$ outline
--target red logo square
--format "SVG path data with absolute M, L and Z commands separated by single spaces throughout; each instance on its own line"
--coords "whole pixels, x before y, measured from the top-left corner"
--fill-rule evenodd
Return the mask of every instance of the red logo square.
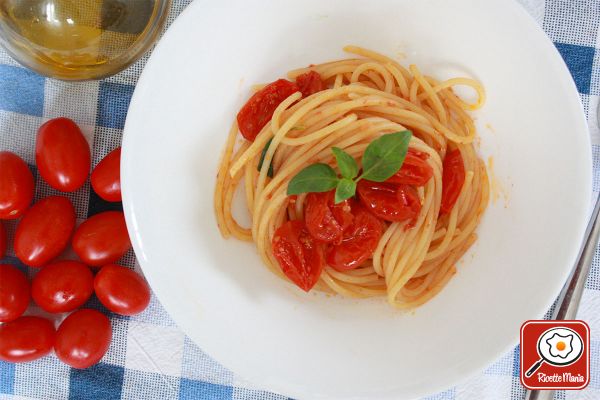
M 569 389 L 583 389 L 588 385 L 590 372 L 589 335 L 589 326 L 583 321 L 576 320 L 562 321 L 530 320 L 521 325 L 520 338 L 520 378 L 523 385 L 529 389 L 552 389 L 556 390 Z

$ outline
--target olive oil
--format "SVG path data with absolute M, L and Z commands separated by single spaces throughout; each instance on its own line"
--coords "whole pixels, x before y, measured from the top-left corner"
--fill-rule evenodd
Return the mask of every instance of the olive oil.
M 164 9 L 164 3 L 156 0 L 0 0 L 0 35 L 2 43 L 15 58 L 27 66 L 43 74 L 63 79 L 92 79 L 107 75 L 120 63 L 122 68 L 134 61 L 136 53 L 145 45 L 158 16 Z M 154 37 L 158 34 L 159 29 L 154 29 Z

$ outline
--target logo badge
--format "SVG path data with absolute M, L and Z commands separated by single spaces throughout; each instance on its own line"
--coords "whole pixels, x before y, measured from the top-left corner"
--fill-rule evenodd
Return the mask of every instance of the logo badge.
M 520 378 L 523 385 L 529 389 L 552 389 L 556 390 L 569 389 L 583 389 L 589 384 L 589 326 L 583 321 L 576 320 L 564 321 L 529 320 L 521 326 L 520 339 Z

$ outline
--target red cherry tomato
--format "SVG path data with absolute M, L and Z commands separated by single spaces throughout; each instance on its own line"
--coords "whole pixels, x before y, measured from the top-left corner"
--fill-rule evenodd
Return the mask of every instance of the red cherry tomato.
M 15 219 L 21 216 L 31 203 L 34 193 L 34 178 L 27 164 L 19 157 L 15 154 L 7 151 L 2 151 L 0 154 L 0 219 Z
M 0 220 L 0 259 L 4 258 L 4 257 L 6 253 L 7 245 L 7 237 L 6 230 L 4 226 Z
M 59 313 L 72 311 L 84 304 L 90 297 L 93 292 L 93 275 L 89 268 L 84 264 L 76 261 L 61 261 L 45 266 L 34 278 L 32 284 L 32 296 L 35 302 L 44 310 L 51 313 Z
M 430 156 L 426 153 L 422 153 L 409 149 L 401 169 L 396 174 L 389 178 L 386 182 L 418 186 L 423 186 L 430 180 L 433 175 L 433 169 L 426 161 Z
M 306 73 L 296 77 L 296 84 L 302 93 L 303 97 L 306 97 L 325 89 L 324 81 L 323 82 L 319 73 L 315 71 L 310 71 Z
M 18 225 L 16 230 L 14 248 L 17 257 L 25 264 L 34 267 L 41 267 L 59 255 L 66 248 L 74 228 L 76 220 L 75 211 L 69 199 L 61 196 L 50 196 L 39 201 L 28 210 Z
M 334 191 L 322 193 L 309 193 L 306 198 L 306 203 L 304 212 L 306 227 L 313 238 L 324 243 L 341 243 L 344 229 L 352 224 L 353 216 L 350 211 L 350 204 L 347 200 L 337 204 L 334 203 Z
M 128 234 L 123 212 L 113 211 L 108 211 L 97 214 L 89 218 L 80 225 L 75 232 L 72 243 L 73 250 L 85 264 L 92 266 L 100 266 L 114 262 L 121 258 L 131 247 L 131 243 Z
M 150 290 L 146 282 L 142 276 L 127 268 L 118 265 L 111 264 L 103 266 L 94 279 L 94 287 L 96 295 L 102 304 L 109 310 L 119 314 L 128 316 L 138 314 L 146 309 L 150 301 Z
M 6 264 L 0 264 L 0 322 L 7 322 L 15 320 L 23 314 L 29 305 L 30 295 L 30 287 L 29 282 L 25 274 L 14 266 Z
M 442 187 L 442 196 L 440 212 L 442 215 L 450 212 L 458 199 L 465 180 L 465 171 L 464 164 L 461 153 L 458 149 L 454 149 L 446 154 L 443 164 Z
M 89 309 L 82 309 L 72 313 L 62 322 L 57 331 L 56 337 L 55 350 L 57 357 L 63 362 L 71 367 L 80 369 L 87 368 L 99 362 L 108 350 L 112 336 L 112 331 L 110 321 L 105 315 L 95 310 Z
M 296 220 L 286 222 L 276 230 L 272 240 L 273 255 L 277 259 L 284 274 L 293 282 L 302 289 L 307 292 L 314 286 L 319 279 L 323 266 L 323 253 L 321 245 L 315 241 L 306 228 L 303 221 Z
M 360 200 L 365 207 L 375 215 L 384 220 L 394 222 L 409 220 L 415 220 L 421 209 L 420 199 L 418 193 L 414 187 L 407 185 L 398 185 L 384 182 L 380 183 L 364 180 L 359 181 L 357 190 Z
M 58 190 L 66 192 L 71 192 L 77 190 L 86 182 L 90 169 L 90 148 L 88 143 L 76 123 L 67 118 L 56 118 L 48 121 L 39 128 L 36 143 L 36 162 L 40 175 L 49 185 Z
M 243 137 L 252 142 L 265 125 L 270 121 L 277 106 L 288 97 L 299 90 L 296 84 L 284 79 L 280 79 L 266 86 L 252 96 L 239 112 L 237 116 L 237 120 L 240 131 Z
M 121 201 L 120 165 L 121 147 L 118 147 L 103 158 L 100 162 L 94 169 L 91 175 L 91 184 L 93 189 L 100 197 L 106 201 L 113 202 Z
M 44 318 L 31 316 L 24 316 L 10 322 L 0 325 L 0 360 L 11 362 L 28 362 L 42 357 L 50 353 L 55 342 L 55 338 L 56 334 L 53 323 L 49 320 Z
M 381 222 L 378 218 L 371 214 L 362 206 L 356 202 L 352 206 L 352 212 L 354 216 L 353 224 L 345 230 L 342 242 L 338 245 L 331 245 L 327 247 L 325 255 L 327 264 L 336 270 L 343 271 L 354 269 L 362 265 L 374 252 L 381 237 L 383 227 Z

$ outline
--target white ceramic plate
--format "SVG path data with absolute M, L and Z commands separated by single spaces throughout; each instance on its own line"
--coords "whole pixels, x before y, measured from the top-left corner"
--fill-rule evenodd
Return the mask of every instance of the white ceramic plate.
M 174 319 L 201 348 L 225 366 L 260 387 L 302 399 L 411 398 L 444 389 L 483 369 L 516 343 L 520 326 L 526 319 L 541 317 L 558 293 L 578 252 L 590 201 L 591 161 L 589 138 L 578 94 L 562 59 L 534 21 L 513 1 L 453 0 L 402 1 L 320 0 L 288 1 L 234 0 L 223 2 L 197 0 L 180 16 L 156 48 L 137 86 L 126 122 L 122 165 L 125 211 L 136 254 L 155 293 Z M 427 73 L 441 78 L 468 74 L 481 80 L 488 91 L 488 104 L 477 116 L 484 156 L 494 155 L 493 179 L 500 191 L 496 203 L 490 206 L 479 229 L 480 239 L 459 265 L 458 272 L 441 294 L 411 314 L 399 313 L 380 301 L 351 300 L 304 293 L 267 272 L 251 244 L 222 240 L 216 227 L 212 203 L 217 164 L 231 121 L 248 96 L 251 83 L 272 81 L 296 67 L 343 57 L 341 46 L 355 43 L 395 57 L 403 54 Z

